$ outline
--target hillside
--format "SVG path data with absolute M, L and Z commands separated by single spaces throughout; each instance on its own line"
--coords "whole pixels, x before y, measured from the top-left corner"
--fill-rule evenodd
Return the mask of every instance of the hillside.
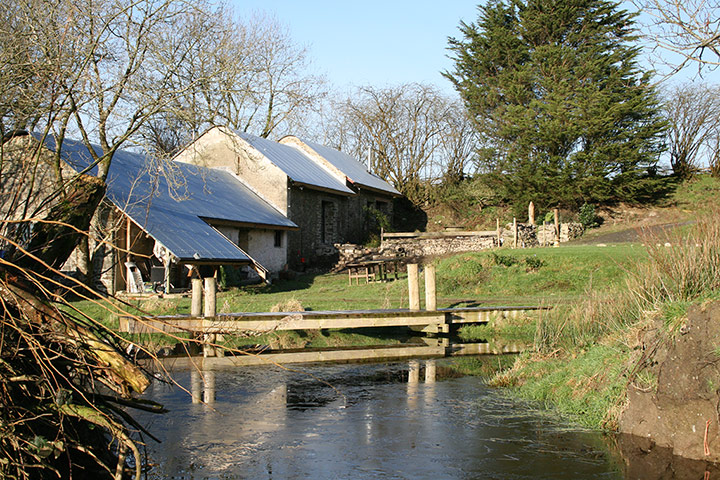
M 611 243 L 639 241 L 639 236 L 643 230 L 657 234 L 674 227 L 688 224 L 694 221 L 698 214 L 710 210 L 720 197 L 720 180 L 707 175 L 701 175 L 692 180 L 678 184 L 670 181 L 671 188 L 667 195 L 649 203 L 632 205 L 622 204 L 598 206 L 596 211 L 600 219 L 600 226 L 587 231 L 579 243 Z M 513 210 L 510 206 L 500 204 L 480 186 L 471 184 L 455 190 L 455 194 L 446 194 L 434 205 L 424 209 L 427 216 L 427 231 L 438 231 L 450 227 L 460 227 L 466 230 L 494 230 L 497 218 L 503 226 L 513 221 Z M 578 221 L 578 212 L 560 210 L 561 221 Z M 540 222 L 547 212 L 536 212 L 536 217 Z M 481 188 L 483 193 L 472 193 Z M 518 222 L 526 220 L 518 218 Z

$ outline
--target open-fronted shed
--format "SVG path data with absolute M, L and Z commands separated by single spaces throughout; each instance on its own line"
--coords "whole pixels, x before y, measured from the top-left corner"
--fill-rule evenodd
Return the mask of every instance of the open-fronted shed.
M 192 266 L 249 265 L 263 277 L 267 272 L 262 260 L 268 260 L 280 268 L 287 261 L 284 248 L 274 253 L 280 260 L 269 259 L 266 251 L 256 257 L 248 246 L 239 244 L 240 232 L 255 232 L 269 232 L 272 239 L 287 230 L 297 229 L 295 223 L 265 201 L 230 173 L 194 165 L 160 161 L 141 154 L 121 150 L 114 154 L 107 180 L 106 199 L 123 215 L 125 222 L 117 222 L 117 228 L 113 235 L 116 247 L 133 252 L 125 254 L 125 262 L 114 260 L 115 270 L 123 279 L 113 284 L 132 283 L 130 270 L 120 267 L 121 263 L 139 264 L 144 257 L 146 263 L 154 257 L 163 263 L 165 283 L 181 284 Z M 83 143 L 65 139 L 60 152 L 64 162 L 76 171 L 94 171 L 91 154 Z M 143 267 L 138 266 L 144 277 L 151 277 L 152 264 Z M 53 152 L 56 148 L 54 140 L 49 136 L 44 145 Z M 171 267 L 176 270 L 171 276 Z

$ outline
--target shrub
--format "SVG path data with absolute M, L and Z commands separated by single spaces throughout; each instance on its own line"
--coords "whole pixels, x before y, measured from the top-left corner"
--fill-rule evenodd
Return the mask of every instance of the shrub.
M 527 256 L 529 257 L 525 257 L 525 264 L 528 272 L 529 271 L 536 271 L 544 265 L 544 261 L 539 258 L 535 256 Z
M 599 224 L 595 209 L 595 205 L 586 203 L 584 203 L 581 207 L 579 211 L 579 215 L 578 219 L 585 229 L 597 227 Z
M 629 275 L 624 288 L 600 292 L 590 288 L 581 302 L 556 308 L 544 315 L 538 326 L 536 341 L 536 349 L 547 352 L 560 348 L 582 348 L 597 342 L 599 338 L 612 332 L 617 332 L 642 320 L 651 312 L 662 311 L 671 302 L 691 302 L 714 291 L 720 290 L 720 212 L 715 212 L 700 218 L 690 234 L 677 234 L 668 247 L 664 239 L 647 237 L 644 242 L 647 246 L 650 261 L 636 265 Z
M 494 253 L 496 252 L 491 252 L 491 255 L 495 264 L 499 266 L 503 266 L 508 267 L 512 266 L 518 263 L 518 260 L 514 257 L 509 255 L 505 255 Z
M 489 272 L 480 259 L 468 256 L 466 257 L 452 259 L 450 263 L 443 268 L 438 270 L 440 272 L 438 276 L 438 290 L 444 294 L 450 294 L 467 291 L 474 291 L 476 286 L 483 281 L 487 280 Z

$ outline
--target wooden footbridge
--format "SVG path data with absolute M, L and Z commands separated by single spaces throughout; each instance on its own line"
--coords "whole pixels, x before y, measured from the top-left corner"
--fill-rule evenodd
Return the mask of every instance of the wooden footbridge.
M 193 280 L 193 292 L 191 314 L 167 316 L 126 316 L 120 318 L 120 331 L 128 333 L 190 333 L 196 335 L 203 335 L 207 344 L 213 345 L 220 334 L 259 334 L 277 331 L 395 327 L 408 327 L 414 330 L 432 334 L 449 333 L 454 326 L 465 324 L 481 324 L 519 316 L 549 307 L 527 306 L 467 307 L 463 308 L 436 308 L 435 286 L 435 274 L 433 266 L 427 266 L 425 274 L 425 309 L 420 309 L 418 277 L 418 266 L 410 264 L 408 270 L 410 309 L 348 310 L 326 311 L 278 312 L 250 312 L 217 314 L 216 309 L 216 285 L 213 277 L 202 280 Z M 203 294 L 205 298 L 203 314 L 201 312 Z
M 258 312 L 231 313 L 212 316 L 202 316 L 184 315 L 141 317 L 121 317 L 120 322 L 120 330 L 128 333 L 153 333 L 164 332 L 169 333 L 188 332 L 208 334 L 258 333 L 289 330 L 307 330 L 385 327 L 408 327 L 428 333 L 448 333 L 452 326 L 471 323 L 480 324 L 507 318 L 515 318 L 522 314 L 544 308 L 535 306 L 500 306 L 496 307 L 476 307 L 429 310 L 391 309 L 365 310 L 283 312 L 278 313 Z

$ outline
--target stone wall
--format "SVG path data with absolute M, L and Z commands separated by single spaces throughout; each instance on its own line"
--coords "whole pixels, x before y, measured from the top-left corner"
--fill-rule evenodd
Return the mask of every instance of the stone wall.
M 533 225 L 518 223 L 518 248 L 527 248 L 539 246 L 552 246 L 555 241 L 555 228 L 554 223 L 546 223 L 542 225 Z M 583 234 L 584 230 L 580 223 L 572 222 L 560 223 L 560 243 L 564 243 L 579 237 Z M 513 246 L 514 239 L 513 224 L 509 223 L 502 232 L 503 245 L 508 246 Z
M 287 233 L 288 248 L 287 261 L 291 269 L 296 270 L 333 264 L 337 258 L 337 251 L 333 244 L 344 240 L 343 235 L 347 228 L 348 216 L 348 200 L 346 196 L 332 194 L 308 188 L 292 187 L 289 192 L 290 203 L 289 218 L 301 228 L 297 231 L 291 231 Z
M 387 234 L 383 236 L 382 250 L 385 255 L 405 256 L 435 256 L 461 252 L 482 250 L 497 247 L 497 237 L 496 232 L 441 232 L 439 233 L 417 233 Z
M 484 250 L 499 247 L 497 231 L 473 231 L 465 232 L 445 231 L 447 232 L 397 233 L 387 233 L 383 235 L 382 244 L 377 248 L 366 248 L 353 243 L 335 244 L 334 248 L 338 253 L 338 262 L 333 270 L 340 271 L 349 263 L 370 260 L 381 257 L 420 257 L 444 255 L 463 252 Z M 518 224 L 518 249 L 539 246 L 538 237 L 543 241 L 542 245 L 554 245 L 554 224 L 540 225 Z M 560 242 L 566 242 L 582 235 L 582 226 L 577 223 L 563 223 L 560 230 Z M 506 228 L 501 230 L 501 246 L 513 246 L 513 225 L 509 224 Z

